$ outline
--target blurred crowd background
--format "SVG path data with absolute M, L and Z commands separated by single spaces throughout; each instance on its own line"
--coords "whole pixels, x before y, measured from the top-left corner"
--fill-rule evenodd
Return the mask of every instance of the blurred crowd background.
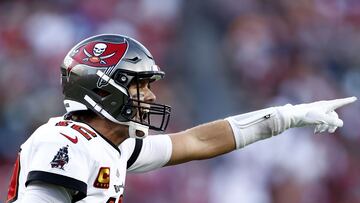
M 293 104 L 349 96 L 360 96 L 360 1 L 356 0 L 194 0 L 190 1 L 174 0 L 55 0 L 51 1 L 29 0 L 1 0 L 0 5 L 0 159 L 0 200 L 5 199 L 15 157 L 20 146 L 38 126 L 47 121 L 49 117 L 62 115 L 64 111 L 61 94 L 59 65 L 67 52 L 74 44 L 91 35 L 103 33 L 115 33 L 124 34 L 139 40 L 152 52 L 158 64 L 167 74 L 164 80 L 153 86 L 159 102 L 171 105 L 173 110 L 168 133 L 186 129 L 198 124 L 236 114 L 276 105 Z M 325 134 L 313 135 L 312 129 L 292 129 L 277 137 L 256 143 L 238 151 L 210 160 L 193 162 L 144 174 L 128 174 L 125 192 L 125 203 L 181 203 L 233 203 L 237 202 L 252 203 L 360 203 L 360 102 L 339 110 L 345 126 L 332 135 Z

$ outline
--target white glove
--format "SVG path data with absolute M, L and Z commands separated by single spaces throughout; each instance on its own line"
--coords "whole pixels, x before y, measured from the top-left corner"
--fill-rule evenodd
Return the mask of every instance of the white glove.
M 343 127 L 343 120 L 339 119 L 338 114 L 334 111 L 337 109 L 348 104 L 355 102 L 358 99 L 355 97 L 350 97 L 346 98 L 326 101 L 321 101 L 305 104 L 294 105 L 289 104 L 281 107 L 276 107 L 279 113 L 280 118 L 284 123 L 282 127 L 283 129 L 279 129 L 281 132 L 289 128 L 296 127 L 311 126 L 315 126 L 314 133 L 320 133 L 326 131 L 333 133 L 339 127 Z
M 288 104 L 284 106 L 274 107 L 239 115 L 233 116 L 226 118 L 232 128 L 236 143 L 236 148 L 241 148 L 252 143 L 281 133 L 287 129 L 295 127 L 315 126 L 314 133 L 318 133 L 326 131 L 332 133 L 339 127 L 343 127 L 343 122 L 335 111 L 338 108 L 354 102 L 358 99 L 355 97 L 350 97 L 346 98 L 326 101 L 319 101 L 314 103 L 294 105 Z

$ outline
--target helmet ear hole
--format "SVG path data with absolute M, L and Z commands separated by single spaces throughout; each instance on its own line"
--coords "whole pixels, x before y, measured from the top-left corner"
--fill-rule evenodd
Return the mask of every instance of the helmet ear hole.
M 101 97 L 105 97 L 111 94 L 110 93 L 110 92 L 107 91 L 102 89 L 96 88 L 94 88 L 93 91 L 95 93 Z

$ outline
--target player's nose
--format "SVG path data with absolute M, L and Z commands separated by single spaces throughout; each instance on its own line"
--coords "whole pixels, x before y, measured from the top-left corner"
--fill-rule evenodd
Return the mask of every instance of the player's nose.
M 154 93 L 149 89 L 146 90 L 144 101 L 145 100 L 147 102 L 154 102 L 156 101 L 156 97 Z

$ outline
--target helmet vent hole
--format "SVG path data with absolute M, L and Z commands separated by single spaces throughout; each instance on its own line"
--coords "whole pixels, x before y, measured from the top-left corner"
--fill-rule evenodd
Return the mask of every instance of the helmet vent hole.
M 105 97 L 111 94 L 107 91 L 102 89 L 96 88 L 94 88 L 93 91 L 95 93 L 101 97 Z
M 136 56 L 136 57 L 129 59 L 131 58 L 125 58 L 124 60 L 128 62 L 136 64 L 137 63 L 142 60 L 140 58 Z

